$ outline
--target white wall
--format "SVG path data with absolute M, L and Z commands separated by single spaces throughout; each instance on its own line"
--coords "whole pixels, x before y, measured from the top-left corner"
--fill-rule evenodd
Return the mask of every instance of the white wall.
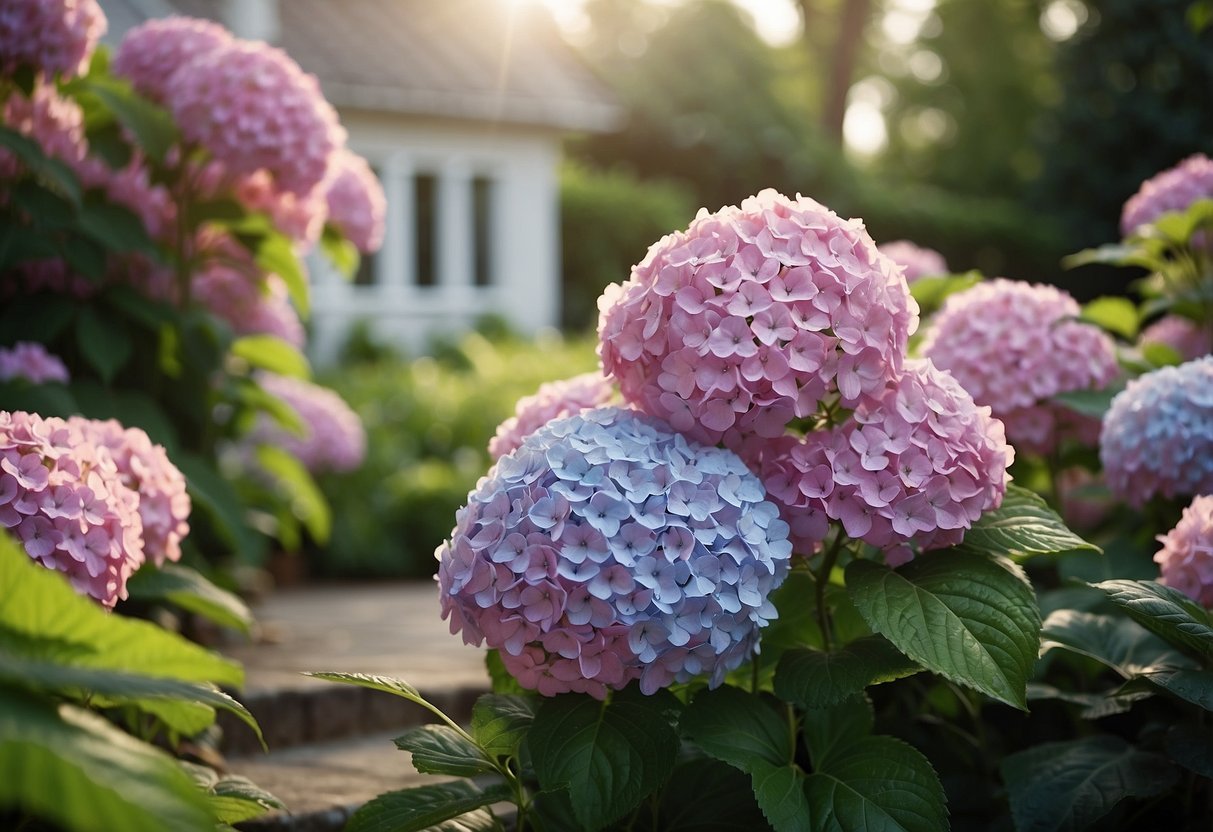
M 558 168 L 560 153 L 558 133 L 510 128 L 493 131 L 484 126 L 414 120 L 347 111 L 339 113 L 353 150 L 366 157 L 381 174 L 389 204 L 384 247 L 378 256 L 375 286 L 356 286 L 346 282 L 318 257 L 312 257 L 313 305 L 309 351 L 318 364 L 332 363 L 351 323 L 367 318 L 376 337 L 418 352 L 433 334 L 459 334 L 484 313 L 500 313 L 524 334 L 557 325 L 559 316 L 559 211 Z M 413 175 L 419 171 L 439 176 L 438 286 L 416 286 L 413 232 Z M 490 248 L 495 254 L 490 288 L 473 285 L 471 178 L 485 175 L 494 181 Z

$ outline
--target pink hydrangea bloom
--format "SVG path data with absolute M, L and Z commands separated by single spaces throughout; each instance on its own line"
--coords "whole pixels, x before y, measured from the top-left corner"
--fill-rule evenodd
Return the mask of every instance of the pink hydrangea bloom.
M 1174 167 L 1161 172 L 1144 182 L 1138 191 L 1124 205 L 1121 220 L 1121 232 L 1127 236 L 1169 212 L 1182 212 L 1197 200 L 1213 198 L 1213 161 L 1203 154 L 1197 154 L 1187 158 Z
M 0 72 L 10 74 L 22 66 L 54 75 L 72 77 L 84 71 L 97 44 L 107 27 L 105 15 L 96 0 L 5 0 L 0 6 Z
M 605 406 L 552 422 L 528 436 L 517 450 L 501 458 L 470 494 L 450 538 L 436 550 L 442 614 L 467 643 L 497 648 L 508 671 L 525 687 L 549 696 L 576 690 L 604 699 L 608 689 L 621 689 L 636 678 L 645 694 L 705 674 L 713 687 L 757 650 L 760 629 L 778 614 L 767 596 L 786 578 L 791 549 L 777 508 L 766 500 L 762 485 L 730 451 L 696 445 L 649 416 Z
M 138 91 L 156 102 L 166 102 L 166 92 L 170 78 L 194 59 L 231 43 L 233 38 L 224 27 L 211 21 L 181 16 L 171 16 L 164 18 L 152 19 L 129 30 L 114 54 L 111 67 L 114 74 L 127 78 Z
M 365 159 L 346 149 L 339 152 L 335 176 L 328 185 L 327 196 L 329 220 L 365 255 L 378 250 L 383 242 L 386 212 L 386 200 L 382 186 Z
M 366 434 L 360 418 L 338 394 L 331 390 L 301 379 L 260 372 L 256 379 L 266 391 L 281 399 L 297 413 L 304 426 L 303 436 L 292 433 L 263 415 L 247 439 L 251 444 L 268 444 L 280 447 L 297 457 L 308 470 L 314 473 L 352 471 L 362 464 L 366 451 Z
M 1093 438 L 1096 423 L 1079 424 L 1084 420 L 1048 401 L 1055 395 L 1069 391 L 1105 388 L 1118 373 L 1114 342 L 1104 331 L 1076 320 L 1081 310 L 1074 298 L 1053 286 L 1023 283 L 997 277 L 949 297 L 926 331 L 919 351 L 938 367 L 951 373 L 979 404 L 991 405 L 995 415 L 1005 423 L 1008 440 L 1024 451 L 1047 454 L 1061 438 Z
M 66 383 L 71 379 L 68 370 L 60 358 L 48 352 L 42 344 L 35 342 L 18 342 L 9 348 L 0 348 L 0 381 L 7 381 L 17 378 L 23 378 L 35 384 L 50 382 Z
M 322 185 L 303 195 L 278 189 L 267 171 L 262 170 L 238 179 L 234 186 L 234 197 L 249 210 L 262 212 L 268 215 L 276 228 L 289 237 L 303 250 L 308 250 L 320 239 L 328 214 L 328 206 Z
M 176 561 L 181 557 L 180 541 L 188 534 L 191 502 L 186 489 L 186 480 L 179 470 L 169 459 L 163 446 L 153 443 L 141 428 L 125 428 L 115 420 L 98 421 L 72 417 L 67 422 L 95 445 L 107 449 L 115 463 L 120 481 L 138 495 L 138 511 L 142 522 L 144 554 L 159 567 L 167 560 Z
M 1152 558 L 1160 565 L 1161 583 L 1182 592 L 1206 607 L 1213 607 L 1213 496 L 1198 496 L 1184 509 L 1181 519 L 1173 529 L 1156 539 L 1164 545 Z
M 5 274 L 5 279 L 0 282 L 0 297 L 9 297 L 21 294 L 33 294 L 44 291 L 69 295 L 83 300 L 96 293 L 97 285 L 87 278 L 74 272 L 62 258 L 45 259 L 24 261 L 10 268 Z
M 29 98 L 15 89 L 2 106 L 3 125 L 29 138 L 37 143 L 45 155 L 63 162 L 79 175 L 88 170 L 95 170 L 96 160 L 87 159 L 88 146 L 84 131 L 83 111 L 76 102 L 61 95 L 53 85 L 41 82 L 36 84 Z M 21 173 L 21 164 L 9 150 L 0 147 L 0 179 L 12 179 Z
M 303 72 L 284 51 L 258 42 L 234 41 L 198 55 L 188 64 L 188 70 L 171 74 L 164 89 L 165 99 L 186 140 L 203 146 L 235 176 L 263 169 L 270 172 L 278 189 L 302 196 L 308 194 L 330 176 L 336 150 L 344 144 L 345 134 L 332 107 L 323 97 L 316 78 Z
M 1213 352 L 1213 340 L 1208 329 L 1187 318 L 1177 315 L 1167 315 L 1150 325 L 1140 333 L 1138 340 L 1140 346 L 1153 343 L 1164 345 L 1174 350 L 1186 361 L 1201 357 Z
M 847 407 L 877 399 L 889 381 L 898 376 L 909 336 L 918 324 L 918 309 L 898 268 L 879 252 L 859 221 L 843 219 L 806 196 L 792 200 L 770 190 L 713 214 L 702 211 L 686 231 L 673 233 L 655 244 L 624 285 L 611 285 L 600 299 L 599 348 L 605 374 L 619 383 L 625 399 L 644 411 L 660 417 L 700 442 L 735 444 L 753 433 L 770 439 L 781 435 L 793 419 L 811 416 L 822 401 L 836 397 Z
M 100 174 L 85 178 L 86 186 L 103 188 L 112 202 L 128 209 L 139 217 L 150 236 L 161 241 L 170 241 L 175 231 L 177 208 L 172 195 L 165 185 L 152 182 L 150 170 L 142 154 L 136 151 L 126 166 L 116 170 L 102 164 Z
M 109 609 L 126 596 L 127 579 L 145 560 L 138 494 L 124 484 L 109 450 L 99 445 L 77 425 L 58 418 L 44 418 L 32 413 L 0 411 L 0 525 L 21 542 L 30 557 L 47 567 L 65 573 L 78 592 L 89 595 Z
M 515 450 L 527 436 L 552 420 L 568 416 L 609 403 L 616 392 L 598 370 L 563 380 L 544 383 L 535 394 L 521 398 L 516 404 L 515 414 L 500 425 L 489 444 L 488 451 L 493 461 Z
M 906 280 L 911 283 L 922 277 L 948 275 L 950 271 L 943 256 L 935 250 L 919 246 L 907 240 L 898 240 L 883 244 L 878 247 L 881 252 L 902 268 Z
M 924 360 L 907 360 L 902 376 L 875 405 L 862 405 L 847 422 L 832 430 L 811 433 L 803 439 L 785 438 L 772 444 L 758 465 L 769 494 L 784 508 L 798 551 L 808 554 L 826 535 L 829 520 L 840 521 L 848 536 L 896 553 L 901 563 L 913 553 L 907 543 L 923 551 L 959 543 L 967 529 L 985 512 L 1001 505 L 1009 478 L 1006 470 L 1015 457 L 998 419 L 992 417 L 989 406 L 978 406 L 954 378 Z
M 306 339 L 304 327 L 290 301 L 286 285 L 277 275 L 271 274 L 258 278 L 225 262 L 210 261 L 192 279 L 193 300 L 228 323 L 237 335 L 267 334 L 275 336 L 301 349 Z
M 1213 355 L 1172 367 L 1165 367 L 1130 381 L 1125 389 L 1115 397 L 1104 416 L 1100 441 L 1100 457 L 1109 490 L 1133 505 L 1138 507 L 1157 494 L 1167 497 L 1213 494 Z

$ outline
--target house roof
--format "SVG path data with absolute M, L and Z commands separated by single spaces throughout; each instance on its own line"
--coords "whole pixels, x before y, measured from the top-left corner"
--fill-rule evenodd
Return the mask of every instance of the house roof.
M 604 131 L 617 127 L 623 111 L 611 91 L 575 57 L 546 16 L 519 8 L 512 19 L 507 4 L 496 0 L 281 0 L 277 3 L 280 26 L 278 42 L 305 70 L 317 76 L 327 97 L 336 106 L 409 115 L 497 122 L 567 130 Z M 111 24 L 107 40 L 116 43 L 126 29 L 143 19 L 173 12 L 223 21 L 223 0 L 101 0 Z

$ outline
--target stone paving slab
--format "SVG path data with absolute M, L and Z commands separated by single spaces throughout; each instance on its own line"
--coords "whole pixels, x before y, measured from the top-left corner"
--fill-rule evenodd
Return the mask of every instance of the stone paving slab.
M 240 825 L 251 832 L 328 832 L 341 829 L 354 810 L 373 797 L 384 792 L 452 779 L 416 773 L 412 767 L 409 754 L 396 748 L 392 741 L 396 733 L 382 733 L 366 737 L 319 745 L 311 745 L 275 752 L 269 755 L 229 758 L 230 771 L 249 778 L 284 802 L 289 811 Z
M 474 699 L 489 688 L 483 650 L 464 645 L 440 617 L 436 585 L 428 582 L 384 582 L 372 584 L 334 584 L 278 590 L 253 609 L 262 634 L 256 642 L 223 646 L 222 651 L 245 665 L 246 687 L 238 697 L 259 721 L 271 751 L 410 726 L 431 720 L 430 714 L 418 706 L 391 694 L 305 677 L 302 671 L 334 671 L 368 673 L 400 678 L 414 685 L 431 701 L 457 719 L 468 719 Z M 231 756 L 258 751 L 255 735 L 237 720 L 223 714 L 224 751 Z

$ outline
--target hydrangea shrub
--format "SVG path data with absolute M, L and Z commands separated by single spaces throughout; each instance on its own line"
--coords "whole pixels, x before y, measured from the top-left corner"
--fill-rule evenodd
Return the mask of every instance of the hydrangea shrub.
M 902 268 L 906 280 L 911 283 L 923 277 L 936 277 L 949 274 L 950 270 L 942 254 L 932 249 L 919 246 L 909 240 L 898 240 L 878 245 L 879 251 Z
M 1159 564 L 1162 583 L 1179 590 L 1208 608 L 1213 608 L 1213 495 L 1196 497 L 1183 511 L 1182 517 L 1173 529 L 1157 538 L 1163 547 L 1152 558 Z

